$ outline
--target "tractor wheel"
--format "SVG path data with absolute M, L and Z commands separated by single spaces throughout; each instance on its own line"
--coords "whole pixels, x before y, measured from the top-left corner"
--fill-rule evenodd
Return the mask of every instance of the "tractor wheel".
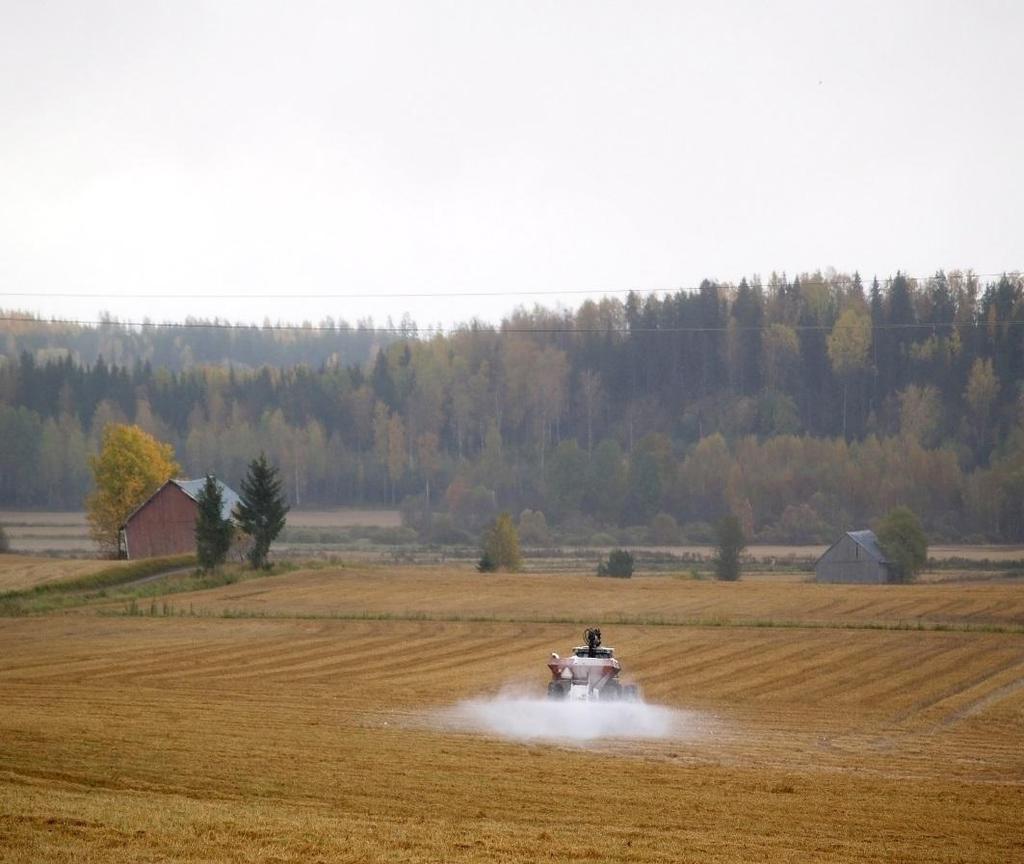
M 618 681 L 612 680 L 607 683 L 602 689 L 601 694 L 602 701 L 620 701 L 623 697 L 623 689 Z
M 554 680 L 550 682 L 549 681 L 547 695 L 549 700 L 558 701 L 562 701 L 566 699 L 568 689 L 562 681 Z

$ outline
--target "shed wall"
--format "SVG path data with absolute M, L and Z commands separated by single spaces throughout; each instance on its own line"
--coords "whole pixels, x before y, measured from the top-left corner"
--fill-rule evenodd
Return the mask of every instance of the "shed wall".
M 888 566 L 878 561 L 848 536 L 844 535 L 819 561 L 816 566 L 816 581 L 821 582 L 863 583 L 872 584 L 884 583 L 888 581 Z
M 193 553 L 196 549 L 195 528 L 199 505 L 174 484 L 167 484 L 139 510 L 134 514 L 125 527 L 125 535 L 127 543 L 127 556 L 131 559 Z

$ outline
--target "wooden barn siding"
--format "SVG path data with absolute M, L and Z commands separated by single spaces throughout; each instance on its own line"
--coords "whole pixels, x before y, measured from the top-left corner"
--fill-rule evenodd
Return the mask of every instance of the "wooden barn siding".
M 129 559 L 192 553 L 195 549 L 195 526 L 198 510 L 196 502 L 175 485 L 169 484 L 164 487 L 130 519 L 125 528 Z
M 887 567 L 877 561 L 864 549 L 848 536 L 844 536 L 834 547 L 828 550 L 816 566 L 816 581 L 823 582 L 858 583 L 884 583 L 888 581 Z

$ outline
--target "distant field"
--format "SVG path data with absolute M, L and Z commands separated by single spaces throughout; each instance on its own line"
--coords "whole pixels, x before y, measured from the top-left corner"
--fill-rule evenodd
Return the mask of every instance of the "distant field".
M 323 542 L 334 537 L 332 529 L 337 529 L 339 537 L 352 528 L 394 529 L 401 527 L 400 513 L 396 510 L 339 508 L 331 510 L 292 511 L 288 517 L 289 529 L 307 529 L 322 533 L 318 542 L 298 542 L 293 539 L 276 544 L 279 555 L 295 558 L 338 555 L 370 562 L 403 559 L 417 563 L 442 563 L 451 552 L 423 547 L 393 547 L 382 541 L 347 543 Z M 82 512 L 14 511 L 0 511 L 0 518 L 15 552 L 86 557 L 97 554 Z M 801 581 L 811 577 L 806 568 L 827 548 L 819 545 L 752 545 L 747 549 L 746 559 L 755 563 L 748 565 L 745 578 L 750 581 Z M 542 551 L 542 557 L 529 556 L 524 564 L 531 572 L 588 572 L 594 569 L 596 560 L 609 549 L 600 547 L 581 551 L 571 546 L 555 552 L 558 558 Z M 1007 562 L 1024 560 L 1024 546 L 992 546 L 938 545 L 930 548 L 929 556 L 938 561 L 951 560 Z M 687 570 L 689 560 L 710 560 L 715 548 L 705 545 L 642 547 L 645 555 L 673 556 L 681 560 L 675 563 L 670 559 L 653 564 L 640 561 L 639 570 Z M 921 576 L 921 581 L 985 578 L 975 570 L 961 572 L 945 570 Z M 469 549 L 459 553 L 468 557 L 476 553 Z
M 20 511 L 0 511 L 0 522 L 9 538 L 12 550 L 17 552 L 70 554 L 75 553 L 95 554 L 96 547 L 89 535 L 88 525 L 84 512 Z M 294 527 L 324 528 L 373 527 L 391 528 L 400 526 L 402 520 L 398 511 L 378 509 L 370 510 L 340 508 L 332 510 L 291 511 L 288 515 L 288 524 Z
M 818 626 L 839 624 L 901 626 L 934 625 L 1024 627 L 1024 583 L 1000 582 L 898 586 L 823 585 L 799 582 L 753 581 L 734 583 L 660 577 L 638 577 L 627 581 L 579 575 L 501 574 L 482 576 L 469 567 L 398 567 L 359 564 L 294 572 L 193 594 L 176 595 L 173 602 L 214 614 L 235 613 L 281 616 L 324 615 L 456 618 L 490 617 L 500 619 L 542 621 L 561 619 L 595 622 L 620 621 L 662 623 L 800 623 Z

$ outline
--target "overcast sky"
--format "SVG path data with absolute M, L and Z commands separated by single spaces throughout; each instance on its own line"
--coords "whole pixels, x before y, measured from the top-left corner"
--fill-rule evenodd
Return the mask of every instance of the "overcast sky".
M 521 292 L 659 290 L 759 273 L 834 268 L 883 275 L 971 267 L 982 274 L 1022 268 L 1024 229 L 1024 2 L 1004 2 L 511 2 L 114 2 L 0 0 L 0 305 L 88 319 L 104 308 L 125 319 L 220 315 L 239 320 L 413 316 L 422 324 L 480 317 L 496 319 L 519 303 L 557 302 L 558 295 L 512 296 Z M 474 293 L 498 297 L 386 297 L 382 294 Z M 76 300 L 49 296 L 59 292 L 113 295 Z M 302 299 L 302 295 L 374 295 L 368 298 Z M 581 293 L 560 298 L 575 307 Z

